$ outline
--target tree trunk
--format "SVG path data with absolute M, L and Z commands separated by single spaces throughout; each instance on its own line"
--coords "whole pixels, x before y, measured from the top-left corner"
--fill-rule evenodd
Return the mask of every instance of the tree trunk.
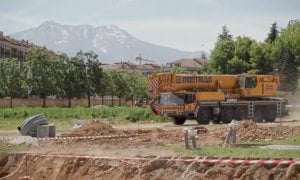
M 119 98 L 119 106 L 121 106 L 121 100 L 122 100 L 120 96 Z
M 69 92 L 68 101 L 68 107 L 71 108 L 71 94 Z
M 43 103 L 42 107 L 45 108 L 46 106 L 46 97 L 43 97 Z
M 11 97 L 10 100 L 10 108 L 13 108 L 13 97 Z
M 102 103 L 100 104 L 104 105 L 104 95 L 100 96 L 102 97 L 101 101 L 102 99 Z
M 111 105 L 113 108 L 114 104 L 113 99 L 113 94 L 111 97 Z
M 91 96 L 90 98 L 90 93 L 88 93 L 88 106 L 90 109 L 91 105 L 91 98 L 90 100 Z
M 134 99 L 133 95 L 131 99 L 132 103 L 131 103 L 133 107 L 134 105 Z

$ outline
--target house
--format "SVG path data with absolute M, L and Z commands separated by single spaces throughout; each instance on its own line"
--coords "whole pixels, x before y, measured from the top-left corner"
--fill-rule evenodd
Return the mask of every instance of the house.
M 140 71 L 143 75 L 147 75 L 156 71 L 160 69 L 160 66 L 156 64 L 148 63 L 142 64 L 136 65 L 138 64 L 134 64 L 128 61 L 122 61 L 112 64 L 102 64 L 101 67 L 105 70 L 114 70 L 131 71 Z
M 21 40 L 22 41 L 14 39 L 8 36 L 4 36 L 3 32 L 1 30 L 0 32 L 0 58 L 5 58 L 3 57 L 12 58 L 18 58 L 19 60 L 23 60 L 25 59 L 26 51 L 29 48 L 33 46 L 33 44 L 28 42 L 29 41 Z
M 171 69 L 175 68 L 176 67 L 180 67 L 185 68 L 188 72 L 193 73 L 197 73 L 197 72 L 204 64 L 208 63 L 208 60 L 206 59 L 194 58 L 190 59 L 184 58 L 185 59 L 180 59 L 166 64 L 163 68 L 162 70 L 166 72 L 171 71 Z

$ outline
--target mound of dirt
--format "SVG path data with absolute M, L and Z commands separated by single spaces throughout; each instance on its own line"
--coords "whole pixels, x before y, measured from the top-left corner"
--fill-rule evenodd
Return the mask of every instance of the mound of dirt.
M 93 120 L 95 121 L 90 121 L 90 122 L 85 124 L 77 129 L 76 129 L 70 133 L 64 136 L 74 137 L 83 136 L 99 136 L 106 135 L 117 134 L 117 130 L 115 129 L 111 126 L 107 124 L 100 121 L 99 121 Z
M 239 124 L 238 133 L 238 137 L 242 140 L 250 141 L 261 140 L 286 139 L 285 138 L 293 136 L 300 135 L 300 126 L 294 126 L 294 127 L 282 125 L 268 126 L 263 126 L 256 123 L 252 121 L 246 120 L 248 121 L 241 121 Z
M 237 133 L 238 139 L 246 141 L 268 140 L 275 140 L 284 139 L 288 137 L 300 135 L 300 126 L 292 126 L 294 127 L 283 125 L 259 124 L 254 122 L 250 120 L 244 120 L 239 122 Z M 222 127 L 214 129 L 210 132 L 213 136 L 218 138 L 222 140 L 224 140 L 227 134 L 228 130 L 228 126 L 222 126 Z
M 68 134 L 63 135 L 66 136 L 71 137 L 90 136 L 94 136 L 113 135 L 129 135 L 144 134 L 148 134 L 156 137 L 157 135 L 166 133 L 166 131 L 158 128 L 154 129 L 133 129 L 125 130 L 113 128 L 112 126 L 100 121 L 95 120 L 85 124 L 84 125 Z M 166 136 L 161 136 L 164 137 Z

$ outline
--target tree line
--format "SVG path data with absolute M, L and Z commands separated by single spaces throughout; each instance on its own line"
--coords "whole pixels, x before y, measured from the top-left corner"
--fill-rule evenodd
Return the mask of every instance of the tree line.
M 54 96 L 69 99 L 69 106 L 71 106 L 71 98 L 88 98 L 88 106 L 90 106 L 90 99 L 94 96 L 116 96 L 120 99 L 133 99 L 147 96 L 147 78 L 138 72 L 124 72 L 116 70 L 107 71 L 103 71 L 98 55 L 91 51 L 87 52 L 79 51 L 75 57 L 69 57 L 65 54 L 56 54 L 42 47 L 33 47 L 27 50 L 25 61 L 20 61 L 16 59 L 5 58 L 0 59 L 0 98 L 6 97 L 15 98 L 25 98 L 31 96 L 38 96 L 43 99 L 43 106 L 45 106 L 47 96 Z M 201 74 L 239 74 L 243 73 L 254 74 L 278 74 L 283 77 L 281 90 L 295 92 L 298 86 L 299 73 L 300 69 L 300 20 L 293 20 L 288 23 L 287 28 L 279 29 L 276 22 L 272 24 L 268 35 L 264 41 L 260 42 L 245 36 L 241 37 L 233 38 L 226 26 L 223 26 L 222 33 L 218 35 L 217 41 L 214 48 L 211 53 L 209 63 L 204 66 L 197 72 Z M 174 68 L 171 73 L 186 72 L 183 68 Z
M 131 99 L 145 97 L 147 96 L 147 79 L 139 72 L 124 72 L 116 70 L 104 71 L 101 67 L 101 63 L 97 55 L 93 51 L 87 52 L 79 51 L 75 57 L 69 57 L 65 54 L 56 54 L 42 47 L 32 47 L 27 50 L 25 61 L 19 61 L 18 59 L 6 58 L 0 59 L 0 97 L 11 97 L 11 107 L 12 105 L 12 98 L 26 98 L 30 96 L 37 96 L 43 99 L 43 108 L 45 105 L 47 96 L 54 96 L 60 98 L 68 98 L 69 100 L 68 106 L 71 107 L 71 98 L 83 98 L 87 97 L 89 108 L 91 103 L 90 98 L 97 95 L 102 97 L 107 96 L 112 96 L 112 106 L 113 104 L 113 97 L 116 96 L 120 99 Z
M 291 91 L 295 92 L 298 86 L 298 82 L 300 69 L 300 20 L 291 20 L 285 28 L 279 29 L 276 22 L 271 25 L 269 34 L 263 42 L 259 42 L 246 36 L 233 38 L 226 26 L 223 26 L 222 32 L 218 37 L 214 48 L 211 53 L 209 63 L 199 69 L 199 73 L 213 74 L 239 74 L 243 73 L 254 74 L 279 74 L 282 78 L 280 89 L 284 91 Z

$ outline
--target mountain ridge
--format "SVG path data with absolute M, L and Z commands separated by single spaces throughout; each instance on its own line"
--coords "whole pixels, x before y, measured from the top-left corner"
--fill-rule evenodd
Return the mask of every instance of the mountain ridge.
M 63 52 L 73 57 L 79 50 L 88 51 L 94 51 L 99 55 L 99 59 L 105 63 L 109 63 L 129 60 L 134 61 L 137 56 L 141 53 L 144 58 L 156 61 L 159 65 L 182 58 L 190 58 L 199 57 L 203 51 L 189 52 L 154 44 L 140 40 L 131 35 L 131 34 L 115 25 L 103 26 L 94 26 L 86 24 L 82 25 L 68 25 L 62 24 L 52 21 L 46 21 L 36 27 L 10 35 L 17 39 L 24 39 L 41 46 L 45 46 L 49 49 L 55 51 Z

